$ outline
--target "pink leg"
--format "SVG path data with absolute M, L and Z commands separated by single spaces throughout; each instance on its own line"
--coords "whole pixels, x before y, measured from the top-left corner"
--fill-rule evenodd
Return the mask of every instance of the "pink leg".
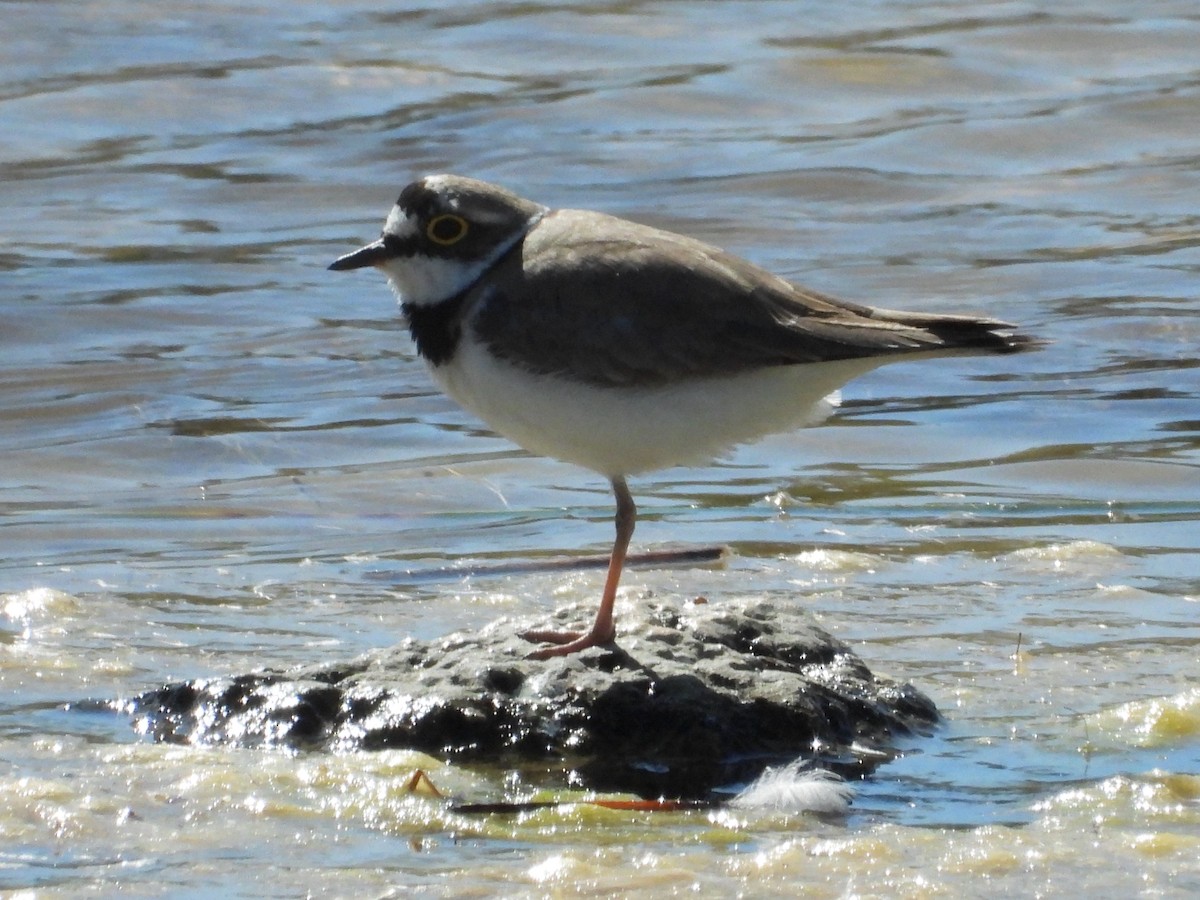
M 591 629 L 585 633 L 575 632 L 533 631 L 522 634 L 526 640 L 549 643 L 553 645 L 531 653 L 528 658 L 539 659 L 568 655 L 589 647 L 611 643 L 615 638 L 614 606 L 616 594 L 628 548 L 636 523 L 636 506 L 623 477 L 614 477 L 611 481 L 616 500 L 616 537 L 610 559 L 607 577 L 599 609 Z

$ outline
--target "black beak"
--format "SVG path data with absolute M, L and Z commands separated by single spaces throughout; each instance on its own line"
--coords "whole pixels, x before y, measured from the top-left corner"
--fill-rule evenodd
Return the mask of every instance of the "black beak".
M 351 270 L 371 266 L 377 266 L 392 256 L 381 239 L 340 257 L 328 266 L 328 270 L 339 271 Z

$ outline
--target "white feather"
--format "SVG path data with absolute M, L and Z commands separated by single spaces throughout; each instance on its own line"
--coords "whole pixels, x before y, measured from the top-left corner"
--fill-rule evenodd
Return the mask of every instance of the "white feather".
M 853 788 L 842 778 L 829 770 L 815 768 L 806 760 L 798 760 L 784 766 L 766 769 L 761 776 L 733 798 L 728 805 L 740 809 L 764 809 L 782 812 L 806 812 L 837 815 L 844 813 L 850 805 L 854 794 Z

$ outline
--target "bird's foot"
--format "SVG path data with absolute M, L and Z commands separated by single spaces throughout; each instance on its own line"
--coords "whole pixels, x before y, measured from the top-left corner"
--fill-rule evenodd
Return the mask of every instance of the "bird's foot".
M 569 655 L 590 647 L 611 644 L 615 638 L 615 627 L 604 631 L 593 630 L 586 632 L 535 630 L 523 632 L 520 637 L 530 642 L 550 644 L 531 653 L 525 658 L 536 660 L 540 660 Z

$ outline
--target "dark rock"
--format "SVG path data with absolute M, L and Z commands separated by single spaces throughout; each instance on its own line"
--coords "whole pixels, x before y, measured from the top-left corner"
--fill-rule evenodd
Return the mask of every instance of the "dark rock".
M 162 741 L 348 749 L 411 748 L 450 760 L 496 764 L 571 780 L 596 789 L 633 791 L 645 795 L 702 796 L 717 786 L 753 777 L 767 764 L 809 755 L 846 774 L 861 774 L 894 755 L 894 738 L 928 731 L 939 718 L 933 703 L 916 689 L 873 676 L 857 655 L 816 625 L 802 610 L 761 601 L 726 601 L 711 604 L 645 605 L 621 618 L 619 644 L 549 661 L 525 660 L 531 647 L 516 635 L 546 622 L 501 621 L 475 634 L 457 633 L 433 642 L 408 641 L 349 662 L 170 685 L 143 694 L 131 703 L 141 730 Z M 592 609 L 569 607 L 555 614 L 563 627 L 588 621 Z

